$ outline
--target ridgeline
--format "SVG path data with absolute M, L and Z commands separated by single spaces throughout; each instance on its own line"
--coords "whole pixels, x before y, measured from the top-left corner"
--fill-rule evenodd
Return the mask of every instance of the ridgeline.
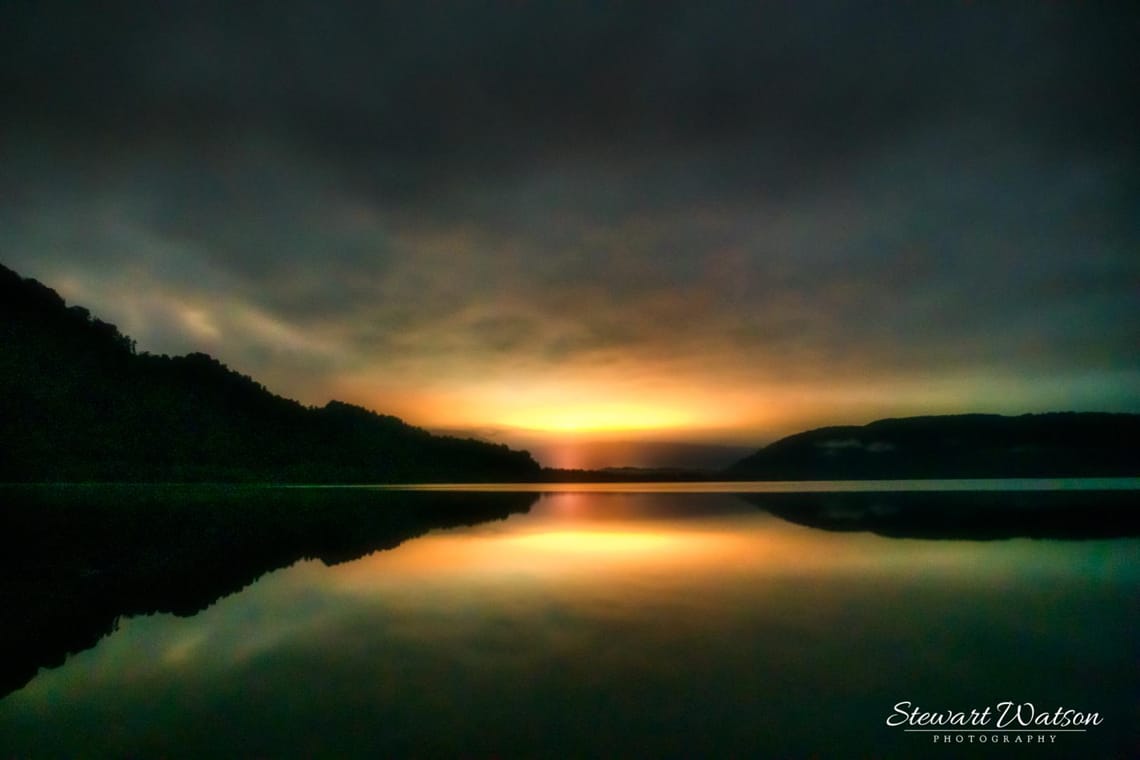
M 220 482 L 355 483 L 700 480 L 854 480 L 879 479 L 1139 476 L 1140 472 L 1140 414 L 1072 412 L 1004 416 L 976 414 L 885 419 L 862 426 L 835 426 L 802 432 L 774 442 L 722 471 L 613 468 L 583 471 L 542 469 L 529 453 L 471 439 L 434 435 L 393 417 L 334 400 L 319 409 L 277 395 L 202 352 L 172 357 L 136 351 L 134 341 L 81 306 L 68 306 L 57 293 L 0 265 L 0 482 Z
M 134 341 L 80 306 L 69 306 L 52 289 L 0 267 L 0 482 L 133 481 L 254 481 L 324 483 L 475 482 L 535 480 L 541 468 L 528 453 L 480 441 L 433 435 L 393 417 L 336 401 L 315 409 L 274 394 L 258 383 L 202 353 L 173 357 L 136 352 Z
M 1131 477 L 1140 475 L 1140 414 L 1058 412 L 1015 416 L 976 414 L 885 419 L 862 426 L 827 427 L 799 433 L 774 442 L 728 468 L 722 475 L 727 480 L 831 480 L 1074 477 Z

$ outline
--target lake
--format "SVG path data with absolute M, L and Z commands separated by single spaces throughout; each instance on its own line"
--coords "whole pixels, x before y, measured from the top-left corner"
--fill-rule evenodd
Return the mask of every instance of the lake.
M 1137 669 L 1140 573 L 1135 481 L 920 485 L 614 484 L 412 494 L 381 489 L 199 489 L 150 487 L 25 489 L 7 493 L 5 592 L 18 611 L 5 622 L 10 693 L 0 700 L 0 756 L 37 757 L 402 757 L 1124 757 L 1140 751 L 1140 673 Z M 930 731 L 930 719 L 975 709 L 975 723 Z M 115 554 L 100 554 L 100 530 L 120 543 Z M 1022 725 L 1032 711 L 1026 706 L 1063 725 Z M 254 513 L 262 529 L 226 521 Z

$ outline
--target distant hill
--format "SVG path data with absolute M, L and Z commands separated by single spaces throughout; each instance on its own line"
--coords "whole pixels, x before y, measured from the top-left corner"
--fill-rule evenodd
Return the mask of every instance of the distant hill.
M 862 426 L 826 427 L 796 434 L 772 443 L 728 468 L 722 475 L 730 480 L 814 480 L 941 478 L 1140 476 L 1140 415 L 1130 414 L 1064 412 L 1010 416 L 976 414 L 885 419 Z
M 203 353 L 172 357 L 136 352 L 135 343 L 111 324 L 92 317 L 85 308 L 67 305 L 52 289 L 0 266 L 0 481 L 200 481 L 377 482 L 530 480 L 539 477 L 540 467 L 528 453 L 480 441 L 433 435 L 398 419 L 336 401 L 315 409 L 276 395 Z

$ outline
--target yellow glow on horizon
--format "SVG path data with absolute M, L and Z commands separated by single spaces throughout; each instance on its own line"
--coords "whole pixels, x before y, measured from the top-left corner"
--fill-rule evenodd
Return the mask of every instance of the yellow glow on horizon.
M 972 390 L 990 381 L 974 377 L 920 378 L 889 384 L 873 383 L 848 387 L 817 378 L 751 380 L 722 373 L 713 380 L 697 371 L 667 366 L 638 368 L 628 365 L 577 367 L 570 365 L 553 370 L 523 369 L 513 373 L 490 371 L 474 362 L 461 372 L 438 376 L 433 382 L 410 385 L 399 376 L 367 373 L 341 378 L 332 396 L 401 417 L 408 423 L 437 431 L 474 436 L 520 448 L 540 447 L 547 450 L 548 466 L 579 468 L 590 456 L 585 447 L 592 443 L 702 443 L 757 446 L 793 433 L 825 425 L 862 424 L 884 417 L 947 413 L 964 408 Z M 609 465 L 636 464 L 637 452 L 631 450 Z M 558 446 L 557 456 L 548 452 Z
M 554 433 L 603 433 L 633 431 L 673 430 L 690 427 L 697 423 L 695 415 L 685 409 L 646 405 L 613 403 L 615 404 L 577 404 L 565 406 L 533 407 L 507 411 L 499 420 L 499 424 L 513 428 Z
M 411 424 L 437 430 L 462 431 L 467 428 L 480 435 L 501 434 L 496 440 L 532 440 L 572 442 L 583 440 L 675 440 L 679 434 L 688 439 L 723 440 L 724 434 L 763 424 L 771 416 L 764 392 L 750 391 L 747 397 L 728 388 L 699 388 L 682 377 L 650 380 L 619 374 L 600 376 L 596 371 L 580 378 L 568 376 L 555 379 L 547 377 L 478 380 L 409 387 L 390 377 L 361 376 L 339 382 L 332 392 L 335 397 L 400 417 Z

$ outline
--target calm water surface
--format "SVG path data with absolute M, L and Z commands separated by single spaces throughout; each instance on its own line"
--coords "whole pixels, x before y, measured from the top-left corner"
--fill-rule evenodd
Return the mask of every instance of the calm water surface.
M 0 756 L 266 756 L 386 756 L 1125 757 L 1140 751 L 1140 677 L 1136 668 L 1140 542 L 1134 538 L 1063 541 L 1019 538 L 977 541 L 884 538 L 867 532 L 822 530 L 786 521 L 730 493 L 602 492 L 573 488 L 543 495 L 528 513 L 473 527 L 434 532 L 395 548 L 331 567 L 308 560 L 276 572 L 192 617 L 145 616 L 122 620 L 117 632 L 0 701 Z M 930 733 L 908 733 L 884 723 L 902 700 L 929 711 L 981 709 L 1007 700 L 1100 713 L 1104 722 L 1083 733 L 1041 730 L 1048 745 L 972 744 L 938 745 Z

